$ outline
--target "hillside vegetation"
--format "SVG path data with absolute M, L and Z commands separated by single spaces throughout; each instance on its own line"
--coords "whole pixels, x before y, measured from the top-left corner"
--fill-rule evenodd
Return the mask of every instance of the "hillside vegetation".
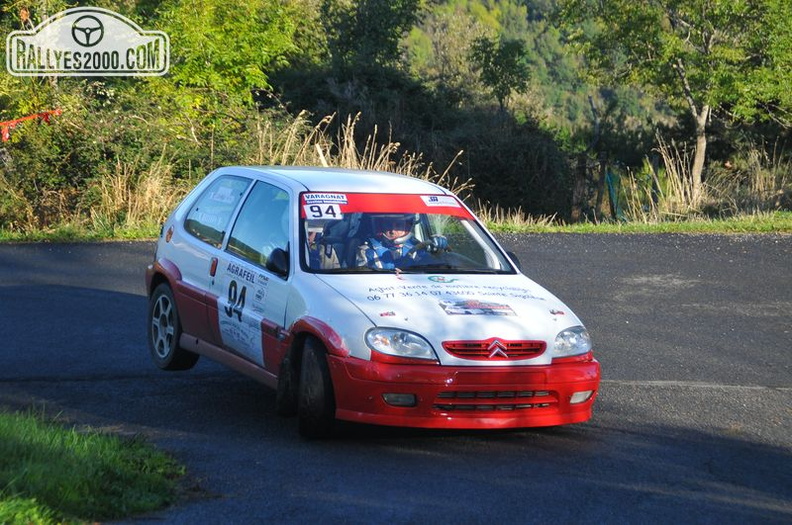
M 22 78 L 0 73 L 0 122 L 57 109 L 59 114 L 27 121 L 11 129 L 0 147 L 0 231 L 23 234 L 67 227 L 106 237 L 153 232 L 173 205 L 199 179 L 217 166 L 229 164 L 309 164 L 385 169 L 436 180 L 457 190 L 467 202 L 487 215 L 570 222 L 661 222 L 792 209 L 792 157 L 789 150 L 792 101 L 788 86 L 792 80 L 792 8 L 784 0 L 653 2 L 566 0 L 256 0 L 231 4 L 217 0 L 99 0 L 80 4 L 112 9 L 148 29 L 164 30 L 171 38 L 170 71 L 163 77 Z M 0 0 L 0 27 L 4 33 L 30 28 L 74 3 L 51 0 Z

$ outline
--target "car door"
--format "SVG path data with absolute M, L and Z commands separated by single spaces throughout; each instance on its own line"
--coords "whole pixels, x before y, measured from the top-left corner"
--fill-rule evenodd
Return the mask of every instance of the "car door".
M 290 196 L 286 190 L 265 182 L 257 181 L 247 196 L 234 222 L 224 250 L 220 253 L 212 292 L 217 298 L 217 310 L 208 314 L 216 316 L 223 346 L 246 359 L 272 371 L 278 360 L 272 355 L 281 336 L 289 290 L 289 281 L 287 277 L 276 274 L 266 268 L 267 261 L 275 249 L 280 249 L 289 252 L 289 234 L 293 231 Z
M 241 200 L 252 181 L 246 178 L 231 175 L 217 177 L 194 201 L 187 212 L 183 225 L 185 236 L 174 236 L 172 254 L 181 274 L 181 281 L 176 284 L 175 291 L 181 314 L 184 331 L 206 341 L 216 342 L 217 336 L 209 320 L 206 300 L 214 279 L 212 274 L 214 262 L 221 247 L 230 222 Z

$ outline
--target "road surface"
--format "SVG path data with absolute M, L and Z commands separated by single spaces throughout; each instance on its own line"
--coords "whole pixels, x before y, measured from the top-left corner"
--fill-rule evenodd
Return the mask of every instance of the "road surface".
M 604 377 L 592 421 L 561 428 L 490 432 L 428 431 L 347 425 L 335 439 L 317 442 L 300 440 L 295 420 L 275 416 L 274 392 L 203 358 L 192 371 L 166 374 L 149 363 L 145 341 L 146 311 L 143 272 L 152 255 L 153 243 L 43 244 L 0 245 L 0 406 L 13 409 L 35 406 L 67 420 L 122 434 L 143 434 L 188 466 L 186 498 L 170 509 L 128 519 L 124 523 L 488 523 L 792 523 L 792 236 L 596 235 L 502 235 L 501 242 L 520 257 L 525 272 L 561 298 L 584 320 L 592 335 Z

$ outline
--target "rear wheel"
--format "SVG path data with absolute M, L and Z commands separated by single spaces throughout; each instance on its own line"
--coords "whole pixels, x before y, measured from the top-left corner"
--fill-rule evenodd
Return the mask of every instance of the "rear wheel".
M 316 338 L 308 337 L 304 344 L 298 392 L 298 406 L 299 428 L 300 434 L 306 438 L 313 439 L 329 437 L 332 433 L 335 422 L 335 403 L 326 350 Z
M 170 286 L 165 282 L 156 287 L 150 299 L 148 311 L 149 327 L 148 343 L 152 359 L 157 366 L 164 370 L 184 370 L 192 368 L 199 359 L 199 355 L 182 349 L 178 344 L 182 333 L 180 320 L 177 307 Z

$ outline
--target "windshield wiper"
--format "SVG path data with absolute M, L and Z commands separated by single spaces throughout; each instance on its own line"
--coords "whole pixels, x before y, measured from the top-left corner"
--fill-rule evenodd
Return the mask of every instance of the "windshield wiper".
M 322 274 L 340 274 L 363 273 L 399 273 L 405 271 L 401 269 L 396 269 L 374 268 L 366 266 L 357 266 L 353 267 L 344 267 L 328 269 L 314 270 L 313 273 Z
M 406 273 L 413 269 L 418 273 L 428 271 L 441 271 L 445 273 L 474 274 L 492 274 L 511 273 L 507 271 L 484 268 L 468 268 L 446 264 L 429 264 L 425 265 L 416 265 L 408 267 L 403 270 Z
M 433 263 L 431 264 L 413 264 L 405 267 L 403 270 L 411 270 L 444 269 L 448 270 L 457 269 L 459 268 L 447 263 Z
M 500 270 L 477 268 L 467 268 L 459 267 L 448 264 L 428 264 L 424 265 L 413 265 L 402 268 L 389 269 L 381 268 L 373 268 L 365 266 L 316 270 L 312 273 L 321 274 L 343 274 L 366 273 L 395 274 L 417 274 L 438 272 L 460 274 L 507 274 L 512 272 Z

